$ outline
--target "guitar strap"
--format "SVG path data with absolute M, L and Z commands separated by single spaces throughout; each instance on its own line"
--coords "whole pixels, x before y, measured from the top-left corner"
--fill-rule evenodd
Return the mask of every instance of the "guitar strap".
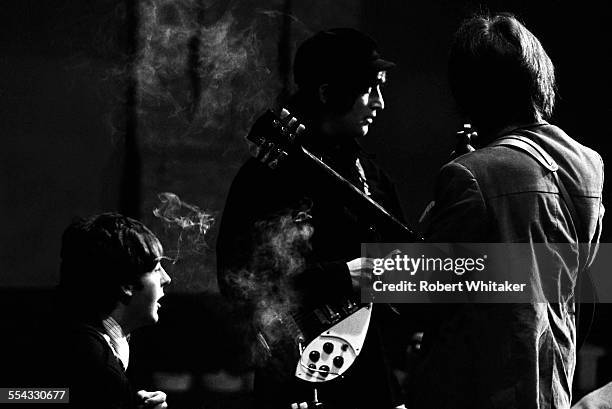
M 579 233 L 580 225 L 580 220 L 573 201 L 566 188 L 559 177 L 558 172 L 559 167 L 555 160 L 539 145 L 531 139 L 521 135 L 506 135 L 493 142 L 490 146 L 505 146 L 519 150 L 528 154 L 551 173 L 554 180 L 559 190 L 560 195 L 568 210 L 576 233 L 576 242 L 580 245 Z M 577 350 L 579 350 L 589 333 L 594 320 L 596 296 L 588 267 L 577 274 L 577 282 L 575 287 L 576 313 L 577 341 Z M 581 302 L 583 295 L 591 302 L 585 303 Z M 587 319 L 582 321 L 581 318 Z

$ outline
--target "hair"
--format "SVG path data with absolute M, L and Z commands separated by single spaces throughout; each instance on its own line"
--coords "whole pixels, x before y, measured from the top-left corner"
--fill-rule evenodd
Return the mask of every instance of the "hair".
M 89 316 L 105 316 L 111 313 L 122 299 L 121 286 L 131 284 L 139 287 L 141 277 L 154 269 L 157 263 L 163 256 L 162 245 L 156 236 L 142 223 L 134 219 L 115 213 L 105 213 L 76 221 L 65 230 L 62 239 L 59 293 L 65 306 L 71 309 L 71 312 Z
M 555 77 L 553 64 L 537 38 L 511 14 L 503 13 L 491 16 L 487 15 L 478 15 L 464 21 L 456 33 L 451 49 L 449 61 L 449 78 L 452 92 L 461 111 L 475 121 L 484 120 L 491 124 L 502 126 L 514 121 L 532 121 L 538 118 L 548 119 L 552 114 L 555 98 Z

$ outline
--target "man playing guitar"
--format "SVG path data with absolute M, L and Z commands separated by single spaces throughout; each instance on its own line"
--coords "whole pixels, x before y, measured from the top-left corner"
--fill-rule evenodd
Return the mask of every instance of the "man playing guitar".
M 362 275 L 371 273 L 370 260 L 360 258 L 360 243 L 374 240 L 370 221 L 336 185 L 299 155 L 289 157 L 276 167 L 279 156 L 264 150 L 257 158 L 252 158 L 243 165 L 231 186 L 221 222 L 217 246 L 219 284 L 222 292 L 235 301 L 242 302 L 252 311 L 275 305 L 309 307 L 334 302 L 344 297 L 354 297 Z M 399 217 L 401 213 L 395 190 L 389 179 L 360 147 L 356 139 L 365 137 L 377 116 L 385 108 L 382 91 L 388 71 L 394 64 L 381 58 L 373 39 L 353 29 L 339 28 L 318 33 L 304 42 L 297 51 L 294 62 L 294 78 L 299 90 L 288 103 L 291 114 L 300 119 L 284 122 L 296 130 L 302 146 L 391 214 Z M 401 404 L 396 382 L 387 365 L 380 340 L 377 315 L 387 312 L 380 309 L 374 313 L 359 357 L 343 376 L 316 385 L 319 399 L 328 408 L 393 408 Z M 294 376 L 295 368 L 280 372 L 269 362 L 257 370 L 255 388 L 259 407 L 288 408 L 294 403 L 313 400 L 313 385 Z M 269 343 L 269 337 L 262 337 L 264 345 Z M 321 367 L 313 370 L 321 374 Z

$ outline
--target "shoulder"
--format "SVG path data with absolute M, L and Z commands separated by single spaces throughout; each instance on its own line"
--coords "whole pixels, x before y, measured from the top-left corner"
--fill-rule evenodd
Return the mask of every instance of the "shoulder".
M 262 176 L 263 175 L 268 177 L 271 172 L 271 170 L 265 166 L 265 165 L 255 158 L 249 158 L 241 165 L 234 177 L 232 184 L 232 186 L 241 184 Z
M 553 125 L 548 125 L 536 134 L 539 143 L 552 155 L 568 178 L 577 186 L 583 186 L 587 190 L 592 191 L 601 190 L 603 187 L 603 180 L 604 166 L 602 158 L 598 152 L 580 143 L 571 137 L 561 129 Z
M 460 157 L 443 165 L 438 172 L 437 179 L 437 183 L 462 184 L 468 183 L 471 184 L 477 183 L 475 175 L 476 170 L 483 165 L 483 155 L 475 152 Z
M 70 343 L 73 347 L 81 348 L 98 352 L 104 351 L 109 348 L 108 344 L 102 333 L 101 329 L 89 324 L 77 324 L 70 328 L 67 335 L 71 337 L 71 341 Z
M 95 371 L 106 370 L 121 373 L 117 360 L 108 342 L 102 334 L 99 328 L 89 324 L 81 324 L 73 326 L 67 333 L 65 344 L 68 360 L 72 367 L 81 368 L 85 368 L 89 371 Z
M 521 131 L 520 134 L 527 137 L 536 143 L 552 157 L 559 167 L 559 175 L 569 191 L 575 194 L 594 196 L 599 196 L 603 187 L 603 162 L 601 156 L 594 150 L 578 142 L 557 126 L 549 124 Z M 529 156 L 523 154 L 523 158 Z
M 496 146 L 488 145 L 477 150 L 460 156 L 447 164 L 448 168 L 457 171 L 468 172 L 477 177 L 484 172 L 489 172 L 493 170 L 497 170 L 507 172 L 513 168 L 524 167 L 531 163 L 529 157 L 518 151 L 504 146 Z
M 224 214 L 233 212 L 242 213 L 246 206 L 252 206 L 260 201 L 266 200 L 274 191 L 273 186 L 278 186 L 281 182 L 275 180 L 276 176 L 276 172 L 266 166 L 255 158 L 250 158 L 243 164 L 235 175 L 228 191 L 225 204 Z
M 441 168 L 436 179 L 434 198 L 434 205 L 426 215 L 422 222 L 422 228 L 428 241 L 437 242 L 451 242 L 455 241 L 468 242 L 477 242 L 485 236 L 487 209 L 480 183 L 474 175 L 471 169 L 461 160 L 455 160 L 448 163 Z
M 517 147 L 504 145 L 500 138 L 477 150 L 458 157 L 443 168 L 441 174 L 452 174 L 455 179 L 461 175 L 472 178 L 484 192 L 484 196 L 495 196 L 531 191 L 555 191 L 554 185 L 547 169 L 531 154 Z M 538 143 L 545 151 L 549 150 L 532 135 L 528 137 Z
M 536 134 L 541 137 L 545 143 L 553 145 L 553 141 L 556 142 L 555 148 L 576 153 L 576 154 L 594 159 L 602 157 L 594 150 L 582 144 L 570 136 L 562 129 L 552 124 L 549 124 L 541 128 L 540 132 Z
M 290 184 L 290 181 L 295 180 L 302 172 L 303 165 L 298 158 L 284 160 L 278 167 L 273 169 L 255 158 L 249 158 L 240 168 L 235 175 L 230 187 L 229 195 L 251 194 L 255 192 L 262 192 L 274 191 L 280 187 Z
M 439 208 L 440 202 L 463 202 L 475 200 L 480 202 L 484 196 L 481 190 L 482 181 L 475 174 L 475 167 L 472 163 L 472 159 L 469 155 L 473 156 L 475 152 L 464 155 L 443 165 L 438 172 L 435 180 L 434 193 L 434 200 Z

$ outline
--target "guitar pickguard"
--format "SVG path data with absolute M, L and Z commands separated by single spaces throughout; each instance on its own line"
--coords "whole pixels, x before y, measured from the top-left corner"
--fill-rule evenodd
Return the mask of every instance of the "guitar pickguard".
M 302 352 L 296 368 L 295 377 L 310 382 L 325 382 L 335 379 L 343 374 L 354 362 L 360 353 L 364 343 L 369 325 L 372 309 L 372 303 L 361 308 L 328 329 L 310 342 Z

